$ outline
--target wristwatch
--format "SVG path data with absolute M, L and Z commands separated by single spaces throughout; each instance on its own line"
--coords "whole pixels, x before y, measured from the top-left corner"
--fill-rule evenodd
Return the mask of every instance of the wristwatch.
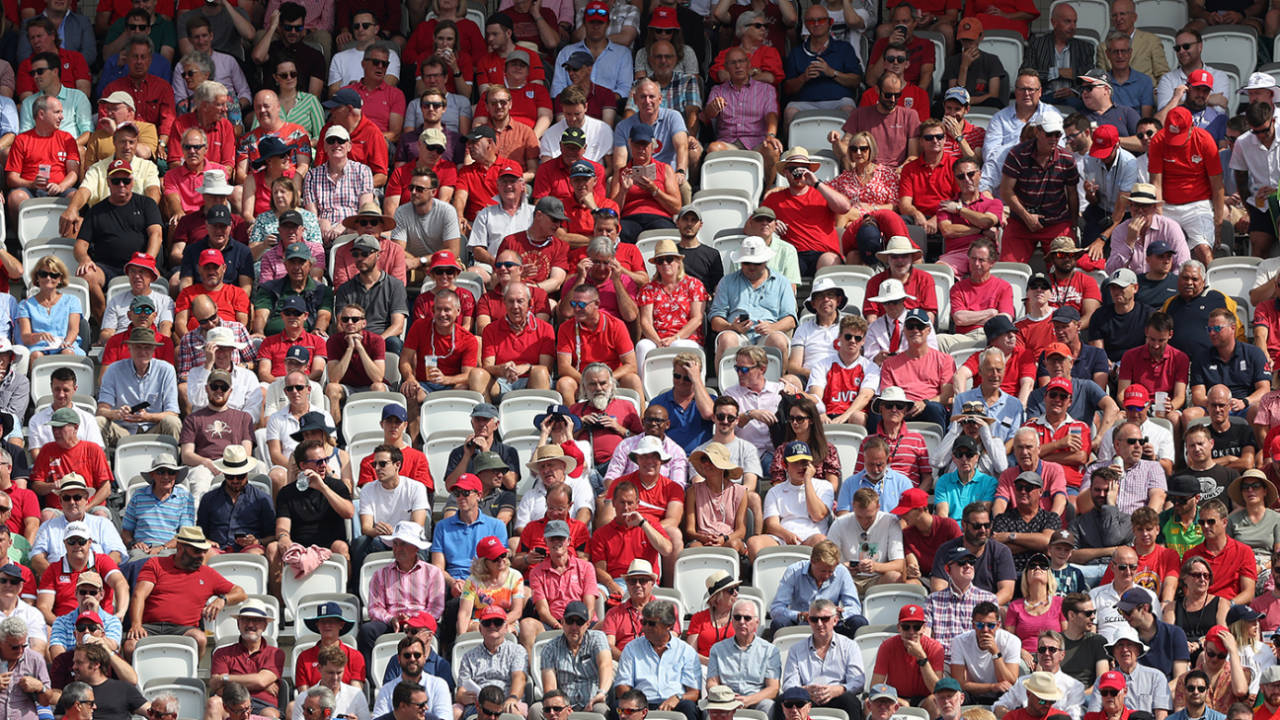
M 928 662 L 927 658 L 923 658 L 921 659 L 917 659 L 916 663 L 918 667 L 922 667 L 927 666 Z
M 424 255 L 418 258 L 420 265 L 425 266 L 430 263 L 430 258 Z
M 1009 540 L 1012 541 L 1016 541 L 1017 535 L 1017 533 L 1018 532 L 1014 531 L 1009 533 Z

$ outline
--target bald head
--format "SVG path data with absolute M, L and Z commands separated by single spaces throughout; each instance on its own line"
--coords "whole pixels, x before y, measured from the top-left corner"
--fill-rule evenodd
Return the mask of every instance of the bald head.
M 206 318 L 217 312 L 217 307 L 215 302 L 206 293 L 195 297 L 192 301 L 191 306 L 193 316 L 197 318 Z

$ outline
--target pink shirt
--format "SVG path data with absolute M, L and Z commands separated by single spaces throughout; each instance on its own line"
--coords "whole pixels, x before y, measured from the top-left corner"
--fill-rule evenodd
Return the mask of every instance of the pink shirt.
M 778 114 L 777 93 L 773 86 L 750 79 L 745 86 L 738 88 L 727 82 L 714 86 L 709 95 L 707 104 L 719 96 L 726 100 L 726 107 L 715 119 L 718 140 L 727 143 L 740 142 L 745 149 L 755 148 L 763 141 L 768 130 L 766 123 L 768 114 Z
M 970 211 L 994 214 L 998 219 L 1003 217 L 1003 203 L 997 199 L 991 199 L 980 196 L 977 201 L 967 206 Z M 946 254 L 959 253 L 967 253 L 968 248 L 973 241 L 980 237 L 981 233 L 971 235 L 945 238 L 945 250 Z M 944 220 L 954 223 L 966 224 L 961 215 L 942 210 L 938 212 L 937 218 L 940 222 Z
M 971 277 L 957 282 L 950 291 L 951 307 L 956 334 L 964 334 L 981 327 L 981 325 L 959 325 L 954 322 L 954 313 L 959 310 L 977 310 L 995 307 L 999 312 L 1007 315 L 1011 318 L 1015 316 L 1012 288 L 1008 282 L 998 277 L 991 276 L 980 285 L 974 284 Z
M 1067 486 L 1065 471 L 1062 465 L 1055 462 L 1042 460 L 1039 467 L 1036 471 L 1041 475 L 1043 485 L 1040 504 L 1043 510 L 1052 511 L 1054 497 L 1059 494 L 1066 494 Z M 1018 466 L 1014 465 L 1001 473 L 999 477 L 995 497 L 1004 499 L 1012 505 L 1014 499 L 1014 484 L 1017 477 L 1022 471 Z
M 179 196 L 183 213 L 192 213 L 200 210 L 203 204 L 203 195 L 197 192 L 197 188 L 202 184 L 204 172 L 210 170 L 220 170 L 227 171 L 226 167 L 217 163 L 206 160 L 204 169 L 198 172 L 192 172 L 183 164 L 171 166 L 164 176 L 163 185 L 163 191 L 165 195 L 175 193 Z
M 912 357 L 906 352 L 887 358 L 883 364 L 881 374 L 881 388 L 892 386 L 900 387 L 910 400 L 928 400 L 937 396 L 945 383 L 950 382 L 956 370 L 954 358 L 948 354 L 929 347 L 923 356 L 918 358 Z
M 1021 598 L 1014 600 L 1008 607 L 1005 619 L 1005 628 L 1020 638 L 1023 650 L 1032 654 L 1036 652 L 1039 633 L 1044 630 L 1061 631 L 1063 597 L 1055 595 L 1051 600 L 1047 611 L 1039 615 L 1030 615 L 1025 608 L 1025 600 Z
M 389 120 L 391 114 L 397 114 L 404 118 L 406 107 L 405 94 L 397 88 L 384 83 L 379 85 L 376 90 L 369 91 L 362 82 L 356 82 L 346 87 L 354 90 L 361 96 L 363 103 L 362 109 L 363 117 L 367 119 L 380 131 L 385 132 L 389 131 Z

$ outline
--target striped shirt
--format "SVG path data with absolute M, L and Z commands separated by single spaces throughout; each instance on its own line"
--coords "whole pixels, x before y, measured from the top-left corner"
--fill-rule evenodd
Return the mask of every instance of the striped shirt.
M 156 497 L 151 486 L 144 487 L 137 492 L 125 508 L 121 529 L 133 534 L 134 540 L 152 545 L 162 545 L 172 539 L 180 527 L 195 525 L 195 510 L 193 498 L 187 489 L 179 485 L 174 487 L 167 497 L 162 500 Z
M 1133 466 L 1124 470 L 1115 506 L 1124 514 L 1131 514 L 1139 508 L 1147 505 L 1150 489 L 1168 490 L 1167 481 L 1162 468 L 1157 461 L 1141 459 Z M 1111 466 L 1109 462 L 1095 463 L 1088 468 L 1085 477 L 1090 477 L 1094 469 Z
M 179 343 L 176 354 L 176 368 L 179 380 L 184 382 L 191 369 L 205 363 L 204 344 L 205 331 L 198 327 L 184 335 Z M 230 321 L 223 319 L 218 325 L 232 330 L 235 341 L 244 345 L 243 349 L 238 351 L 238 364 L 248 364 L 257 360 L 255 348 L 244 325 L 236 321 Z
M 768 128 L 766 123 L 768 114 L 778 114 L 777 93 L 773 86 L 759 81 L 748 80 L 747 84 L 739 88 L 728 82 L 717 85 L 712 89 L 708 99 L 708 106 L 716 97 L 723 97 L 727 104 L 715 120 L 718 140 L 728 143 L 740 142 L 745 149 L 756 148 L 764 139 Z
M 1076 192 L 1075 186 L 1079 181 L 1079 174 L 1074 161 L 1070 153 L 1058 147 L 1054 147 L 1054 155 L 1043 168 L 1036 161 L 1036 141 L 1032 139 L 1014 146 L 1003 165 L 1003 176 L 1014 180 L 1014 192 L 1030 213 L 1040 215 L 1045 226 L 1068 219 L 1067 191 Z
M 420 558 L 408 572 L 401 571 L 394 562 L 376 571 L 370 581 L 369 596 L 369 615 L 371 619 L 387 623 L 399 614 L 414 614 L 424 611 L 438 618 L 443 613 L 445 596 L 445 581 L 443 571 Z
M 575 707 L 586 707 L 590 699 L 600 690 L 597 657 L 600 653 L 610 651 L 605 634 L 598 630 L 586 630 L 576 652 L 571 651 L 564 636 L 560 635 L 541 648 L 542 669 L 552 670 L 555 676 L 557 688 L 566 694 L 570 703 Z
M 923 478 L 930 476 L 932 472 L 927 444 L 921 434 L 903 426 L 897 438 L 883 434 L 883 422 L 875 434 L 888 442 L 890 448 L 889 467 L 907 476 L 915 486 L 919 486 Z M 860 452 L 853 472 L 861 472 L 864 467 L 862 454 Z
M 304 204 L 315 206 L 317 217 L 338 225 L 347 217 L 357 213 L 360 196 L 373 193 L 373 176 L 368 166 L 353 160 L 347 160 L 337 179 L 332 176 L 328 163 L 317 164 L 307 172 L 303 185 Z
M 972 628 L 972 611 L 980 603 L 986 601 L 997 603 L 997 598 L 995 594 L 972 585 L 963 593 L 958 593 L 953 585 L 949 584 L 947 588 L 930 594 L 924 603 L 925 625 L 930 628 L 930 635 L 944 646 L 950 664 L 950 652 L 953 639 Z

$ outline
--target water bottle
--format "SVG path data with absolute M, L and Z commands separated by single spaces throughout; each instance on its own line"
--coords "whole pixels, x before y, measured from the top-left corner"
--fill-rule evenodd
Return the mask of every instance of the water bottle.
M 310 485 L 308 477 L 305 473 L 299 473 L 296 478 L 295 486 L 299 492 L 304 492 L 308 490 Z

